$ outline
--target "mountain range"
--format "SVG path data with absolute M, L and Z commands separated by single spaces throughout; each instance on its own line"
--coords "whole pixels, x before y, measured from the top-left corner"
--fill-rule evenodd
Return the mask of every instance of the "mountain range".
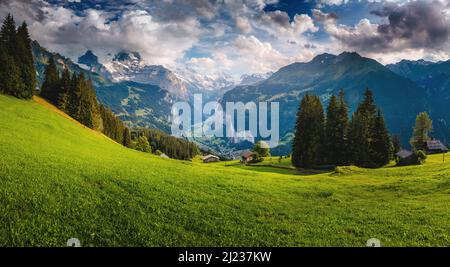
M 233 101 L 238 99 L 244 102 L 253 101 L 280 101 L 280 135 L 282 139 L 281 146 L 275 149 L 275 153 L 280 154 L 290 153 L 290 143 L 295 122 L 295 116 L 301 99 L 307 93 L 318 94 L 326 107 L 331 94 L 338 94 L 339 90 L 344 89 L 345 97 L 351 112 L 355 111 L 357 105 L 362 99 L 365 89 L 369 88 L 373 91 L 377 105 L 382 109 L 388 126 L 392 134 L 399 135 L 404 146 L 408 146 L 409 140 L 416 115 L 422 111 L 428 111 L 431 115 L 435 122 L 435 130 L 432 135 L 448 143 L 450 135 L 446 126 L 450 121 L 449 112 L 444 109 L 448 104 L 448 95 L 449 90 L 445 87 L 449 72 L 445 67 L 450 63 L 431 63 L 427 64 L 415 63 L 419 66 L 425 66 L 429 72 L 423 72 L 423 77 L 419 78 L 414 72 L 422 72 L 418 69 L 403 67 L 404 62 L 389 66 L 385 66 L 372 59 L 363 57 L 356 53 L 345 52 L 339 55 L 323 54 L 306 63 L 295 63 L 282 68 L 267 79 L 254 85 L 239 86 L 225 93 L 222 102 Z M 436 84 L 435 74 L 441 81 Z
M 408 145 L 415 117 L 421 111 L 429 112 L 434 124 L 433 137 L 439 138 L 447 144 L 450 140 L 450 131 L 448 125 L 450 121 L 450 113 L 447 109 L 450 98 L 450 62 L 404 61 L 385 66 L 374 60 L 351 52 L 345 52 L 339 55 L 323 54 L 317 56 L 309 62 L 291 64 L 280 69 L 275 73 L 243 75 L 238 83 L 225 74 L 200 74 L 188 69 L 173 71 L 158 65 L 146 65 L 138 52 L 119 52 L 110 62 L 100 63 L 97 57 L 91 50 L 80 56 L 77 63 L 56 53 L 51 53 L 36 42 L 32 42 L 32 47 L 38 74 L 38 80 L 42 82 L 45 65 L 49 57 L 53 57 L 60 69 L 68 67 L 71 71 L 82 72 L 93 80 L 100 101 L 111 108 L 119 117 L 130 125 L 152 127 L 170 132 L 170 108 L 175 101 L 185 100 L 190 101 L 194 93 L 202 93 L 205 101 L 220 99 L 221 102 L 276 101 L 280 102 L 280 146 L 273 150 L 274 155 L 289 153 L 296 113 L 301 99 L 307 92 L 319 95 L 325 107 L 332 94 L 337 94 L 340 89 L 344 90 L 346 100 L 352 113 L 360 101 L 366 88 L 370 88 L 374 93 L 376 103 L 382 110 L 391 133 L 400 136 L 404 146 Z M 216 139 L 202 143 L 224 153 L 235 150 L 248 148 L 252 144 L 248 142 L 240 143 Z

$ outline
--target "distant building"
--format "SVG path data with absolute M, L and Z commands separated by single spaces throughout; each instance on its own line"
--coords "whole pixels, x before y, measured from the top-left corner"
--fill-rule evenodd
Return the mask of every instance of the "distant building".
M 163 153 L 159 155 L 161 156 L 159 157 L 166 158 L 170 158 L 170 157 Z
M 205 156 L 202 158 L 203 162 L 203 163 L 218 162 L 220 161 L 220 158 L 214 155 L 210 155 L 212 154 Z
M 448 148 L 444 145 L 442 143 L 440 140 L 430 140 L 426 142 L 426 153 L 429 154 L 445 153 L 448 152 Z
M 417 162 L 417 158 L 416 154 L 408 150 L 403 149 L 398 152 L 394 155 L 397 157 L 397 164 L 400 165 L 409 165 L 416 164 Z
M 246 151 L 241 154 L 241 162 L 244 163 L 248 163 L 250 162 L 255 158 L 256 154 L 256 153 L 250 151 Z

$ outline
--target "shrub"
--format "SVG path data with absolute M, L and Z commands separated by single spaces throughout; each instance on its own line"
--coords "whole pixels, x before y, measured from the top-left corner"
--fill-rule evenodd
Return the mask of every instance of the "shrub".
M 259 153 L 255 152 L 255 154 L 253 158 L 250 162 L 251 163 L 256 163 L 263 162 L 264 160 L 264 159 Z
M 416 150 L 417 164 L 421 164 L 425 163 L 427 156 L 425 152 L 421 150 L 418 150 L 417 152 Z
M 151 148 L 147 138 L 144 136 L 139 136 L 136 143 L 135 148 L 136 150 L 144 152 L 148 152 L 151 153 Z

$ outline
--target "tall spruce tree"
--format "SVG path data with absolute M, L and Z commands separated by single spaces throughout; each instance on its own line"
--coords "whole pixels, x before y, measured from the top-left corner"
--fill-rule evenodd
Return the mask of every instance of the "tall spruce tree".
M 125 126 L 123 134 L 123 139 L 122 144 L 126 147 L 131 147 L 132 145 L 131 137 L 130 132 L 127 126 L 126 128 Z
M 101 118 L 97 101 L 95 93 L 92 84 L 92 80 L 84 80 L 84 75 L 80 75 L 82 79 L 79 81 L 80 97 L 79 102 L 78 119 L 76 119 L 89 128 L 98 130 L 101 124 Z
M 366 88 L 364 100 L 359 105 L 355 113 L 353 114 L 349 129 L 349 140 L 348 144 L 352 155 L 352 163 L 360 167 L 379 167 L 389 162 L 390 157 L 392 150 L 389 133 L 386 127 L 385 122 L 380 110 L 378 110 L 375 104 L 372 92 Z
M 389 162 L 392 157 L 392 153 L 393 149 L 388 130 L 385 124 L 384 118 L 380 110 L 378 108 L 377 114 L 374 121 L 374 125 L 373 129 L 371 146 L 371 157 L 370 161 L 374 164 L 374 167 L 380 167 L 389 163 Z
M 302 100 L 297 115 L 295 134 L 293 142 L 292 164 L 296 167 L 310 168 L 319 165 L 323 163 L 323 154 L 324 118 L 324 112 L 319 97 L 312 95 L 306 94 Z
M 16 64 L 14 59 L 9 53 L 6 46 L 3 42 L 0 42 L 0 67 L 0 83 L 0 92 L 6 94 L 15 95 L 17 89 L 20 84 L 20 74 L 18 66 Z
M 377 113 L 377 109 L 374 103 L 373 93 L 368 89 L 366 89 L 363 100 L 358 107 L 352 118 L 350 125 L 349 136 L 350 134 L 349 142 L 349 146 L 351 150 L 353 163 L 358 166 L 363 167 L 373 167 L 374 163 L 372 161 L 372 144 L 375 118 Z
M 0 90 L 4 93 L 16 96 L 19 96 L 23 86 L 19 64 L 17 60 L 19 56 L 17 48 L 18 46 L 18 40 L 15 22 L 13 17 L 9 13 L 4 20 L 2 26 L 0 30 L 0 61 L 1 65 L 0 72 Z
M 60 109 L 64 112 L 68 114 L 69 114 L 69 107 L 71 99 L 70 98 L 70 92 L 72 89 L 72 83 L 70 71 L 66 67 L 63 72 L 59 83 L 60 87 L 57 102 L 59 110 Z
M 338 152 L 337 155 L 337 165 L 345 165 L 350 163 L 350 154 L 348 150 L 348 132 L 349 126 L 348 107 L 345 101 L 345 95 L 343 90 L 340 90 L 338 98 L 338 111 L 337 133 L 336 148 Z
M 22 87 L 19 91 L 17 96 L 21 98 L 30 99 L 35 92 L 36 84 L 36 73 L 31 47 L 31 39 L 28 30 L 27 25 L 24 21 L 18 29 L 17 34 L 17 46 L 18 56 L 17 60 L 19 68 L 21 73 Z
M 337 98 L 334 94 L 330 99 L 329 104 L 327 108 L 325 128 L 325 153 L 326 157 L 325 158 L 327 163 L 332 164 L 337 164 L 338 160 L 338 155 L 339 151 L 337 146 L 339 137 L 337 132 L 338 124 L 338 103 Z
M 71 87 L 70 85 L 71 90 L 68 92 L 69 96 L 69 105 L 67 109 L 68 109 L 70 116 L 78 120 L 80 111 L 80 103 L 82 87 L 82 84 L 84 80 L 84 76 L 82 72 L 79 76 L 75 72 L 72 76 L 71 83 Z
M 61 88 L 60 81 L 59 73 L 58 71 L 55 63 L 53 57 L 50 57 L 44 73 L 44 81 L 42 85 L 40 95 L 44 98 L 57 105 L 58 103 L 58 99 L 60 91 L 60 86 Z
M 369 165 L 369 126 L 367 120 L 363 114 L 359 112 L 355 112 L 352 117 L 349 127 L 348 141 L 348 145 L 350 153 L 350 162 L 358 166 L 364 167 Z
M 330 100 L 327 110 L 327 115 L 325 127 L 326 160 L 328 164 L 343 165 L 347 164 L 350 160 L 347 158 L 349 157 L 347 149 L 347 136 L 349 124 L 348 115 L 348 108 L 346 103 L 345 103 L 343 90 L 340 90 L 338 98 L 333 95 Z

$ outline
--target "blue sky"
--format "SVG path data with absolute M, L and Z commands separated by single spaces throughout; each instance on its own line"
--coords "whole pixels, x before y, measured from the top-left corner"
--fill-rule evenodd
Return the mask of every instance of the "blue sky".
M 238 78 L 242 74 L 270 72 L 291 63 L 311 60 L 315 56 L 325 52 L 337 54 L 346 51 L 354 51 L 385 63 L 390 63 L 405 59 L 447 60 L 449 56 L 450 15 L 449 0 L 249 0 L 111 0 L 2 0 L 0 4 L 0 16 L 12 11 L 17 20 L 27 20 L 33 37 L 50 50 L 58 52 L 75 59 L 89 49 L 99 56 L 102 62 L 107 63 L 115 53 L 123 50 L 139 52 L 147 64 L 163 65 L 172 69 L 187 70 L 202 74 L 219 75 L 226 73 Z

